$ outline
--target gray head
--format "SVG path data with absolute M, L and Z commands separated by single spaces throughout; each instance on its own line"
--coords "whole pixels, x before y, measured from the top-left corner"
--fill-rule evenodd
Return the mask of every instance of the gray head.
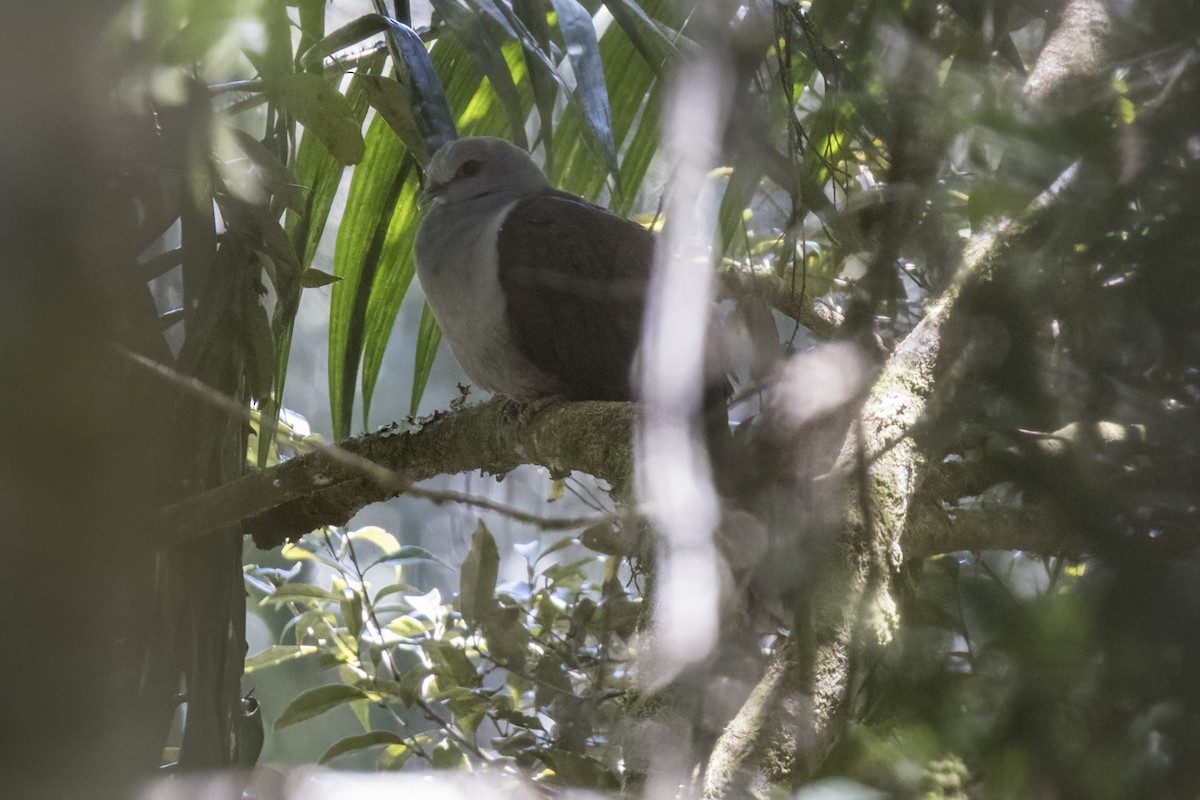
M 470 137 L 449 142 L 438 149 L 433 155 L 426 170 L 427 186 L 422 196 L 423 203 L 450 204 L 487 195 L 522 195 L 549 185 L 542 171 L 526 152 L 505 140 L 493 137 Z

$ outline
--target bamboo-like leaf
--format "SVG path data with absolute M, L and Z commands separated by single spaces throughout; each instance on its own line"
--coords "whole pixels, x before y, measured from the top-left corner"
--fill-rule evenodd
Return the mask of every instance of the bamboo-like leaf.
M 431 153 L 444 143 L 457 137 L 457 131 L 441 80 L 429 53 L 420 37 L 407 24 L 387 19 L 389 39 L 393 52 L 399 56 L 399 67 L 403 67 L 406 82 L 413 98 L 415 113 Z
M 328 150 L 316 135 L 306 132 L 301 139 L 295 162 L 296 177 L 304 196 L 302 213 L 288 212 L 285 219 L 285 230 L 292 242 L 300 261 L 299 268 L 301 275 L 307 274 L 320 242 L 331 207 L 345 168 Z M 299 280 L 295 285 L 276 283 L 277 303 L 271 320 L 276 343 L 275 381 L 272 393 L 264 402 L 261 409 L 265 435 L 259 437 L 258 462 L 260 467 L 267 463 L 274 438 L 273 421 L 278 417 L 285 384 L 295 317 L 299 307 L 301 287 Z M 366 113 L 367 103 L 363 84 L 379 67 L 379 60 L 365 63 L 351 80 L 346 96 L 360 127 Z
M 362 159 L 364 150 L 363 137 L 353 107 L 331 82 L 317 75 L 306 73 L 295 73 L 267 83 L 266 92 L 270 99 L 292 112 L 299 121 L 321 139 L 335 157 L 344 164 L 356 164 Z
M 567 54 L 576 78 L 576 93 L 580 100 L 590 130 L 600 147 L 604 161 L 609 171 L 619 183 L 620 173 L 614 136 L 612 115 L 599 44 L 591 15 L 577 0 L 551 0 L 558 16 L 558 26 L 566 42 Z
M 406 189 L 398 200 L 381 257 L 386 265 L 379 273 L 372 291 L 366 317 L 366 333 L 362 364 L 362 383 L 364 415 L 368 414 L 376 382 L 396 316 L 413 278 L 412 245 L 420 219 L 416 209 L 415 174 L 414 185 Z M 447 76 L 446 97 L 462 128 L 470 135 L 500 135 L 506 128 L 505 116 L 500 109 L 500 101 L 490 84 L 482 80 L 482 76 L 459 41 L 453 38 L 439 40 L 431 55 L 438 72 Z M 511 72 L 517 78 L 520 91 L 529 92 L 529 87 L 520 54 L 514 45 L 506 54 Z M 423 362 L 418 362 L 413 385 L 428 379 L 419 373 Z
M 663 76 L 663 66 L 679 57 L 679 50 L 675 43 L 635 0 L 604 0 L 604 5 L 624 32 L 658 79 Z
M 322 686 L 303 692 L 289 705 L 275 722 L 275 728 L 280 729 L 314 717 L 345 703 L 364 698 L 366 694 L 359 688 L 343 684 L 332 684 Z
M 364 311 L 362 389 L 364 427 L 366 427 L 378 373 L 394 321 L 415 274 L 415 264 L 412 251 L 417 227 L 417 200 L 419 188 L 415 178 L 415 170 L 409 170 L 393 202 L 389 219 L 384 224 L 386 229 L 377 251 L 372 254 L 379 268 L 373 271 L 373 285 Z
M 600 50 L 608 84 L 620 89 L 611 97 L 614 135 L 625 153 L 621 176 L 621 191 L 614 193 L 609 206 L 618 213 L 628 213 L 650 160 L 658 145 L 659 89 L 653 72 L 638 55 L 630 40 L 618 26 L 610 26 L 600 41 Z M 587 123 L 578 107 L 572 106 L 564 112 L 555 135 L 556 151 L 565 188 L 595 200 L 604 187 L 607 173 L 603 160 L 597 157 L 592 138 L 586 134 Z M 668 0 L 653 0 L 659 7 L 674 8 Z M 629 135 L 635 134 L 636 152 L 630 149 Z
M 409 413 L 415 416 L 428 381 L 441 339 L 441 331 L 427 304 L 423 308 L 415 347 L 416 353 L 414 372 Z
M 320 39 L 300 55 L 299 61 L 302 68 L 311 72 L 319 72 L 324 59 L 359 43 L 388 29 L 388 24 L 385 18 L 377 14 L 366 14 L 351 21 Z
M 350 431 L 355 381 L 363 351 L 368 304 L 395 207 L 408 182 L 411 172 L 402 144 L 381 116 L 377 116 L 370 125 L 366 139 L 367 147 L 362 166 L 355 170 L 347 199 L 346 210 L 339 227 L 334 259 L 334 272 L 341 280 L 332 287 L 330 308 L 328 369 L 331 411 L 335 438 L 344 438 Z
M 539 137 L 544 147 L 543 169 L 552 182 L 555 174 L 553 139 L 553 115 L 558 93 L 559 75 L 547 57 L 550 50 L 550 39 L 543 0 L 512 0 L 512 10 L 529 35 L 531 42 L 522 37 L 522 47 L 539 117 Z
M 525 133 L 525 116 L 511 71 L 498 42 L 493 38 L 485 24 L 486 16 L 474 14 L 455 0 L 431 0 L 435 9 L 447 23 L 450 29 L 467 49 L 479 68 L 488 78 L 507 113 L 513 142 L 524 149 L 529 149 Z

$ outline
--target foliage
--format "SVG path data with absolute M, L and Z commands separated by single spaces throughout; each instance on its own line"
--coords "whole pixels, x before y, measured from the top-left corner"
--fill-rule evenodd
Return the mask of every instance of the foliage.
M 461 589 L 456 598 L 444 601 L 438 588 L 424 593 L 402 581 L 405 564 L 435 559 L 426 549 L 400 544 L 394 535 L 375 527 L 348 532 L 321 530 L 284 549 L 283 556 L 329 577 L 319 584 L 286 578 L 295 571 L 247 566 L 245 579 L 262 606 L 287 611 L 283 629 L 292 644 L 277 644 L 247 660 L 249 674 L 313 653 L 321 670 L 336 670 L 337 681 L 305 691 L 277 716 L 276 729 L 299 723 L 342 705 L 351 705 L 363 731 L 329 744 L 321 763 L 367 748 L 379 748 L 375 764 L 382 770 L 401 769 L 413 756 L 437 768 L 496 768 L 516 764 L 549 784 L 611 788 L 626 780 L 616 728 L 629 702 L 633 672 L 629 660 L 642 616 L 639 592 L 627 590 L 628 574 L 617 557 L 606 558 L 603 576 L 595 576 L 595 557 L 582 552 L 575 537 L 564 537 L 541 550 L 535 541 L 518 548 L 527 565 L 526 580 L 497 586 L 499 554 L 491 534 L 481 522 L 461 571 Z
M 120 200 L 139 210 L 136 275 L 183 299 L 153 319 L 148 354 L 246 413 L 182 416 L 178 429 L 194 464 L 164 477 L 164 503 L 237 474 L 247 420 L 277 419 L 301 291 L 330 286 L 330 408 L 338 437 L 350 433 L 356 391 L 367 416 L 396 314 L 410 289 L 421 167 L 439 138 L 458 133 L 502 135 L 532 145 L 558 184 L 625 213 L 652 212 L 672 168 L 659 151 L 668 78 L 705 51 L 719 53 L 734 85 L 721 168 L 707 182 L 719 201 L 711 259 L 726 273 L 768 272 L 782 292 L 734 291 L 726 308 L 751 342 L 738 382 L 742 399 L 766 396 L 793 353 L 811 344 L 794 309 L 817 298 L 846 312 L 842 335 L 883 359 L 954 281 L 965 244 L 1023 223 L 1026 207 L 1061 175 L 1077 175 L 1073 188 L 987 278 L 965 287 L 948 339 L 967 342 L 961 359 L 938 367 L 936 401 L 909 437 L 931 464 L 962 465 L 967 478 L 928 503 L 953 521 L 980 511 L 1039 511 L 1020 542 L 983 540 L 1012 550 L 910 559 L 897 576 L 899 631 L 853 674 L 854 724 L 818 771 L 909 796 L 1177 796 L 1198 782 L 1196 651 L 1196 416 L 1200 370 L 1194 209 L 1198 172 L 1194 3 L 1140 2 L 1113 14 L 1112 65 L 1042 109 L 1022 99 L 1022 80 L 1060 21 L 1061 3 L 791 2 L 731 4 L 722 18 L 665 1 L 438 0 L 429 28 L 384 9 L 327 33 L 323 2 L 175 3 L 136 2 L 108 35 L 127 76 L 115 93 L 125 132 Z M 497 586 L 499 548 L 484 526 L 476 532 L 455 599 L 404 582 L 404 565 L 434 556 L 379 529 L 317 531 L 285 551 L 300 573 L 248 566 L 244 578 L 261 606 L 281 612 L 287 638 L 246 662 L 250 674 L 309 656 L 336 677 L 297 696 L 275 724 L 302 725 L 341 705 L 353 709 L 362 732 L 329 744 L 323 762 L 374 749 L 381 770 L 422 763 L 449 769 L 515 765 L 553 785 L 638 789 L 646 762 L 627 725 L 671 703 L 642 693 L 636 664 L 649 597 L 633 576 L 652 565 L 628 562 L 594 530 L 522 552 L 526 580 Z M 789 490 L 801 500 L 761 512 L 765 554 L 753 559 L 752 525 L 728 549 L 739 594 L 724 634 L 736 641 L 694 689 L 759 674 L 779 643 L 819 637 L 809 613 L 827 588 L 815 565 L 844 511 L 821 493 L 824 466 L 796 483 L 784 450 L 840 448 L 820 432 L 821 418 L 745 469 L 761 503 Z M 425 312 L 416 340 L 410 404 L 415 412 L 439 343 L 436 322 Z M 313 266 L 334 198 L 352 164 L 331 274 Z M 712 720 L 684 719 L 678 738 L 698 742 L 696 764 L 714 750 Z M 254 460 L 262 467 L 279 458 L 276 436 L 256 434 Z M 203 578 L 185 580 L 202 608 Z M 772 774 L 782 784 L 812 775 Z

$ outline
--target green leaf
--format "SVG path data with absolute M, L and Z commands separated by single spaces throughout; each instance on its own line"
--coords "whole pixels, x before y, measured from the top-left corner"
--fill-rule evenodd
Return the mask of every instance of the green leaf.
M 288 212 L 285 222 L 285 228 L 299 256 L 301 270 L 310 266 L 320 243 L 331 206 L 345 168 L 328 150 L 314 134 L 306 131 L 301 140 L 296 159 L 297 180 L 303 188 L 305 197 L 303 214 Z M 272 322 L 276 337 L 275 391 L 262 407 L 263 419 L 268 421 L 268 435 L 260 436 L 258 459 L 260 467 L 266 464 L 273 438 L 269 423 L 277 418 L 286 379 L 294 321 L 299 308 L 301 288 L 298 279 L 294 286 L 277 282 L 277 301 Z M 360 67 L 358 73 L 352 78 L 346 96 L 360 128 L 368 108 L 362 83 L 379 65 L 379 61 L 370 61 Z
M 749 205 L 762 178 L 761 170 L 752 168 L 748 165 L 739 165 L 732 172 L 727 180 L 718 215 L 718 236 L 716 257 L 718 261 L 733 250 L 736 241 L 745 234 L 744 214 Z
M 560 661 L 552 655 L 548 654 L 539 660 L 534 675 L 536 683 L 535 694 L 535 703 L 540 708 L 547 708 L 557 699 L 561 696 L 573 697 L 573 692 L 569 677 Z
M 550 749 L 541 754 L 541 758 L 553 768 L 557 783 L 567 786 L 583 788 L 604 789 L 618 789 L 619 783 L 608 768 L 594 757 L 581 755 L 563 749 Z
M 300 284 L 303 288 L 316 288 L 322 286 L 329 285 L 342 279 L 338 276 L 329 274 L 321 270 L 313 268 L 310 268 L 301 273 L 299 280 Z
M 360 125 L 352 106 L 327 79 L 308 73 L 295 73 L 270 82 L 265 87 L 269 98 L 290 111 L 303 126 L 319 137 L 333 156 L 346 165 L 359 163 L 363 157 L 364 145 Z
M 288 583 L 279 587 L 271 594 L 264 597 L 259 605 L 272 604 L 276 605 L 288 602 L 300 602 L 323 601 L 341 602 L 342 597 L 338 594 L 314 585 L 303 583 Z
M 379 603 L 381 599 L 391 594 L 416 594 L 420 592 L 417 588 L 405 583 L 395 583 L 387 586 L 379 590 L 375 595 L 374 602 Z
M 558 539 L 538 555 L 534 562 L 535 563 L 550 555 L 574 544 L 579 543 L 575 536 L 566 536 Z
M 275 729 L 281 729 L 316 716 L 336 707 L 366 697 L 365 693 L 357 687 L 339 683 L 321 686 L 303 692 L 289 705 L 275 722 Z
M 387 624 L 386 628 L 396 634 L 407 639 L 413 639 L 426 635 L 427 626 L 411 615 L 404 615 L 394 619 Z
M 246 361 L 245 375 L 251 397 L 260 400 L 270 394 L 274 374 L 275 348 L 270 323 L 266 310 L 254 293 L 250 293 L 243 298 L 243 320 L 242 343 Z
M 512 73 L 500 46 L 486 24 L 488 19 L 486 15 L 474 13 L 461 5 L 455 0 L 432 0 L 432 4 L 437 12 L 446 22 L 453 33 L 467 48 L 468 52 L 479 68 L 487 77 L 507 113 L 512 141 L 523 149 L 529 149 L 525 133 L 525 115 Z
M 311 47 L 313 43 L 323 38 L 325 29 L 325 0 L 298 0 L 300 25 L 302 36 L 298 49 L 303 50 Z
M 404 69 L 407 84 L 412 93 L 417 120 L 425 137 L 430 152 L 434 152 L 440 145 L 457 137 L 457 132 L 452 113 L 438 73 L 421 37 L 406 24 L 392 19 L 387 19 L 389 40 L 394 54 L 399 56 L 396 64 Z
M 379 266 L 366 309 L 362 370 L 363 426 L 367 427 L 369 414 L 378 375 L 397 314 L 415 275 L 413 248 L 418 223 L 417 200 L 419 190 L 414 168 L 398 192 L 379 250 Z
M 512 0 L 512 11 L 525 28 L 530 40 L 522 37 L 522 48 L 539 116 L 540 132 L 539 136 L 545 148 L 543 168 L 550 180 L 554 181 L 553 118 L 560 77 L 548 57 L 550 50 L 550 41 L 546 10 L 541 0 Z
M 368 101 L 385 120 L 393 131 L 422 165 L 427 164 L 431 155 L 414 112 L 412 94 L 404 84 L 396 80 L 384 77 L 370 76 L 364 83 Z
M 580 101 L 591 132 L 600 146 L 605 163 L 616 181 L 620 183 L 620 169 L 614 137 L 612 115 L 599 44 L 591 15 L 577 0 L 552 0 L 558 19 L 558 26 L 566 42 L 567 52 L 576 80 L 576 94 Z
M 528 629 L 522 624 L 523 612 L 519 607 L 496 607 L 482 622 L 481 629 L 487 641 L 488 649 L 502 665 L 511 670 L 524 671 L 528 655 L 527 648 L 530 636 Z
M 443 739 L 433 750 L 431 757 L 431 762 L 434 769 L 441 770 L 470 770 L 470 764 L 457 745 L 448 739 Z
M 289 210 L 300 212 L 303 208 L 303 199 L 300 185 L 292 169 L 285 164 L 268 148 L 250 134 L 238 128 L 230 128 L 231 132 L 239 147 L 251 161 L 262 183 L 271 194 L 279 198 Z
M 474 665 L 463 651 L 450 642 L 439 640 L 427 639 L 420 644 L 432 662 L 434 675 L 437 679 L 439 691 L 448 692 L 460 687 L 477 687 L 480 682 L 480 677 Z
M 342 279 L 334 285 L 331 293 L 328 366 L 330 399 L 335 438 L 340 439 L 349 435 L 353 405 L 354 386 L 361 356 L 368 303 L 392 213 L 411 172 L 403 146 L 381 117 L 377 116 L 371 123 L 366 139 L 367 146 L 362 165 L 355 170 L 347 198 L 345 213 L 339 227 L 334 257 L 334 273 Z
M 406 739 L 391 731 L 374 730 L 361 734 L 348 736 L 338 740 L 323 753 L 318 760 L 318 764 L 324 764 L 336 757 L 344 754 L 361 750 L 378 745 L 404 745 Z
M 318 647 L 310 645 L 271 645 L 261 652 L 244 660 L 244 670 L 246 674 L 282 663 L 300 658 L 318 652 Z
M 426 549 L 418 546 L 406 545 L 401 547 L 396 551 L 382 556 L 371 563 L 371 567 L 381 564 L 394 564 L 409 561 L 431 561 L 445 565 L 445 562 Z
M 498 551 L 494 538 L 481 520 L 473 535 L 472 547 L 462 565 L 460 580 L 459 609 L 468 625 L 476 626 L 493 611 L 496 605 L 495 596 L 495 588 L 498 577 L 499 557 Z
M 433 366 L 441 339 L 441 331 L 429 307 L 425 304 L 422 310 L 415 350 L 415 364 L 409 414 L 416 415 Z
M 663 67 L 678 58 L 679 51 L 673 39 L 633 0 L 604 0 L 604 4 L 656 77 L 661 78 L 663 74 Z
M 376 769 L 383 771 L 397 771 L 402 770 L 414 751 L 410 745 L 400 743 L 389 745 L 382 751 L 376 763 Z

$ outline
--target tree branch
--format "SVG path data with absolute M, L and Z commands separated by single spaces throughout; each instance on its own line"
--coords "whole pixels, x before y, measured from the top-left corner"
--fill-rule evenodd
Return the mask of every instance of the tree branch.
M 183 501 L 164 511 L 165 524 L 179 540 L 239 521 L 260 548 L 271 548 L 321 526 L 345 524 L 361 507 L 404 493 L 414 483 L 434 476 L 478 470 L 500 476 L 523 464 L 542 464 L 558 477 L 580 470 L 609 482 L 618 496 L 627 494 L 631 484 L 633 405 L 613 402 L 566 403 L 543 410 L 526 422 L 505 403 L 493 401 L 456 411 L 436 413 L 407 432 L 394 425 L 293 459 L 274 468 L 248 476 Z

